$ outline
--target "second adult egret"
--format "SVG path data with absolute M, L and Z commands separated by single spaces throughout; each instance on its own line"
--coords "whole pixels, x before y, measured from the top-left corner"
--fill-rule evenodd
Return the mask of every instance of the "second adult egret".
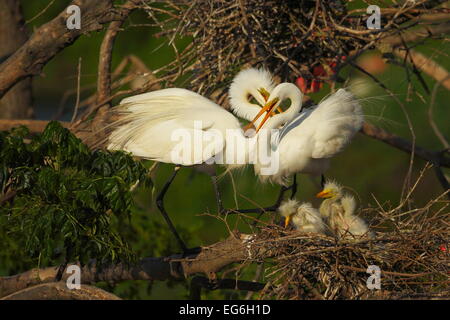
M 302 93 L 295 85 L 288 83 L 282 83 L 275 87 L 269 97 L 267 102 L 255 119 L 266 113 L 263 119 L 257 127 L 257 131 L 267 122 L 267 127 L 276 128 L 282 124 L 283 127 L 274 131 L 271 137 L 270 150 L 279 160 L 279 167 L 276 173 L 268 175 L 261 175 L 262 167 L 260 163 L 255 163 L 255 171 L 263 181 L 268 180 L 286 186 L 290 177 L 298 172 L 313 175 L 322 175 L 329 167 L 330 159 L 339 153 L 348 145 L 355 134 L 362 127 L 363 117 L 362 109 L 357 99 L 349 92 L 342 88 L 315 106 L 302 111 L 298 116 L 292 117 L 289 111 L 298 111 L 301 107 Z M 291 105 L 286 112 L 271 118 L 269 116 L 281 102 L 288 99 L 291 101 Z

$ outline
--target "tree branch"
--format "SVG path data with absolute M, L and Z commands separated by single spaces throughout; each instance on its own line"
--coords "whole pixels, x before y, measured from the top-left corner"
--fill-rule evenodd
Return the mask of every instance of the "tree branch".
M 399 57 L 404 61 L 408 61 L 412 63 L 416 68 L 421 70 L 433 78 L 449 91 L 450 89 L 450 73 L 444 68 L 435 61 L 419 52 L 412 49 L 397 48 L 393 50 L 393 53 Z
M 113 49 L 114 43 L 117 35 L 126 19 L 136 7 L 135 4 L 136 0 L 129 0 L 123 7 L 123 13 L 121 18 L 116 21 L 111 22 L 107 30 L 101 45 L 99 57 L 98 77 L 97 84 L 97 105 L 103 101 L 111 96 L 111 69 Z
M 436 25 L 426 26 L 416 29 L 403 32 L 399 34 L 388 36 L 380 40 L 380 44 L 388 45 L 394 48 L 401 46 L 405 43 L 413 42 L 426 39 L 431 37 L 435 37 L 450 33 L 450 22 L 440 24 Z
M 11 129 L 22 125 L 28 127 L 31 133 L 39 133 L 43 131 L 49 122 L 50 121 L 40 120 L 26 120 L 0 119 L 0 131 L 6 131 Z M 70 124 L 69 122 L 58 122 L 64 127 L 69 128 Z
M 383 142 L 398 149 L 410 154 L 413 150 L 412 143 L 407 140 L 396 135 L 388 132 L 381 128 L 375 126 L 366 122 L 365 122 L 362 127 L 360 131 L 364 134 L 375 139 Z M 432 163 L 440 165 L 440 166 L 450 168 L 450 159 L 446 158 L 445 155 L 440 152 L 433 152 L 419 146 L 415 145 L 414 152 L 415 155 L 423 159 Z
M 66 283 L 62 282 L 58 282 L 56 283 L 50 283 L 42 284 L 30 287 L 1 298 L 0 300 L 120 300 L 120 298 L 104 290 L 93 286 L 81 285 L 81 289 L 68 289 Z
M 81 282 L 84 284 L 92 284 L 100 281 L 117 282 L 128 280 L 146 280 L 151 281 L 158 280 L 163 281 L 169 279 L 183 279 L 191 274 L 201 273 L 205 274 L 209 277 L 226 266 L 233 263 L 243 261 L 249 258 L 253 249 L 248 241 L 253 236 L 242 234 L 236 234 L 223 241 L 201 249 L 200 253 L 183 258 L 180 254 L 172 255 L 167 257 L 153 258 L 154 257 L 145 258 L 135 265 L 130 265 L 121 263 L 104 267 L 100 269 L 93 265 L 87 265 L 81 268 Z M 49 267 L 41 269 L 33 269 L 17 275 L 6 277 L 0 277 L 0 297 L 12 294 L 14 292 L 33 286 L 44 283 L 55 282 L 58 269 L 58 267 Z M 61 280 L 65 281 L 69 275 L 65 271 Z
M 68 30 L 66 23 L 70 15 L 64 9 L 58 16 L 35 31 L 28 41 L 4 62 L 0 66 L 0 98 L 13 86 L 21 80 L 31 76 L 40 74 L 43 68 L 55 55 L 78 39 L 81 35 L 96 31 L 102 30 L 104 24 L 120 19 L 123 14 L 123 9 L 114 8 L 111 0 L 100 0 L 96 1 L 84 0 L 74 0 L 70 4 L 80 6 L 82 29 Z

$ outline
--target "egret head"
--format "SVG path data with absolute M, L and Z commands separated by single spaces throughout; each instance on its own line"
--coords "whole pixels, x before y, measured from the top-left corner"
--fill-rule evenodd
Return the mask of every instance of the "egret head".
M 299 204 L 297 200 L 290 199 L 285 201 L 279 206 L 278 210 L 279 214 L 285 218 L 285 227 L 287 227 L 292 219 L 293 216 L 297 213 L 297 209 L 299 206 Z
M 258 104 L 263 105 L 265 104 L 270 94 L 274 87 L 272 76 L 269 71 L 262 69 L 249 68 L 241 71 L 235 76 L 230 86 L 229 93 L 231 107 L 233 111 L 237 112 L 241 109 L 243 104 L 253 104 L 260 107 L 252 102 L 250 98 L 254 98 Z
M 323 190 L 316 195 L 316 197 L 320 198 L 331 199 L 338 199 L 342 197 L 343 195 L 343 187 L 334 181 L 329 181 L 325 183 Z
M 288 121 L 300 111 L 301 111 L 302 100 L 303 94 L 298 88 L 298 87 L 291 83 L 281 83 L 274 88 L 271 93 L 263 107 L 256 117 L 252 121 L 253 124 L 262 114 L 266 113 L 263 119 L 256 130 L 258 132 L 261 127 L 265 124 L 269 117 L 273 115 L 269 122 L 268 127 L 273 128 L 279 125 L 283 124 Z M 290 107 L 284 112 L 280 114 L 274 115 L 275 111 L 279 108 L 281 103 L 287 99 L 291 99 L 291 103 Z

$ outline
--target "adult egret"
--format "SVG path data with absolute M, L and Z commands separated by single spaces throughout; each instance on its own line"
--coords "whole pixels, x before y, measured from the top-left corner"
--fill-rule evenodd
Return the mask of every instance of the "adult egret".
M 168 88 L 125 98 L 120 103 L 113 111 L 119 115 L 120 119 L 113 124 L 107 148 L 111 150 L 124 150 L 130 152 L 135 156 L 160 162 L 171 163 L 177 165 L 171 177 L 163 187 L 156 200 L 158 207 L 184 251 L 186 247 L 176 231 L 164 207 L 163 198 L 178 171 L 180 165 L 187 166 L 199 165 L 221 157 L 226 165 L 230 167 L 239 167 L 247 162 L 236 163 L 225 159 L 230 154 L 234 158 L 233 150 L 227 151 L 227 147 L 237 149 L 244 155 L 244 159 L 248 158 L 250 146 L 255 144 L 247 141 L 257 140 L 257 136 L 250 138 L 245 136 L 238 119 L 234 115 L 210 100 L 198 94 L 188 90 L 179 88 Z M 273 87 L 272 77 L 266 70 L 249 69 L 239 73 L 234 80 L 230 88 L 230 100 L 233 112 L 249 119 L 255 117 L 262 109 L 248 99 L 252 97 L 263 106 L 266 102 L 270 91 Z M 216 184 L 215 172 L 210 171 L 218 200 L 219 211 L 221 209 L 220 198 Z M 235 130 L 233 135 L 228 134 L 227 130 Z M 285 118 L 285 114 L 273 116 L 281 116 Z
M 267 122 L 267 128 L 276 128 L 283 125 L 280 129 L 273 130 L 270 143 L 270 149 L 273 155 L 279 158 L 279 168 L 275 173 L 268 175 L 261 175 L 262 167 L 260 163 L 255 163 L 255 171 L 263 181 L 268 180 L 286 186 L 290 176 L 299 173 L 314 175 L 323 175 L 328 168 L 331 158 L 343 150 L 350 142 L 355 133 L 361 128 L 363 121 L 363 115 L 361 107 L 356 98 L 349 92 L 340 88 L 336 93 L 332 94 L 316 106 L 306 109 L 294 118 L 291 113 L 301 109 L 302 93 L 295 85 L 288 83 L 282 83 L 275 87 L 271 93 L 267 102 L 255 118 L 256 119 L 266 113 L 262 121 L 256 127 L 257 131 Z M 291 101 L 291 105 L 287 111 L 271 118 L 269 116 L 281 102 L 288 99 Z
M 356 201 L 354 197 L 343 192 L 343 187 L 333 181 L 329 181 L 325 185 L 323 190 L 317 194 L 317 197 L 324 199 L 319 209 L 320 214 L 326 221 L 333 233 L 339 238 L 343 238 L 349 236 L 367 236 L 372 237 L 372 234 L 364 220 L 355 215 L 356 209 Z
M 278 210 L 279 214 L 285 218 L 285 227 L 287 227 L 291 221 L 297 231 L 298 230 L 304 232 L 325 233 L 326 227 L 320 215 L 319 211 L 312 206 L 311 203 L 304 203 L 300 204 L 297 200 L 292 199 L 288 199 L 281 204 Z

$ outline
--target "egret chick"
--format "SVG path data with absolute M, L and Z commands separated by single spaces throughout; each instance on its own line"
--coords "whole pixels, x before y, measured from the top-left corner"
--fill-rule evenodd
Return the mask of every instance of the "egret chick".
M 367 236 L 372 237 L 372 234 L 364 220 L 355 215 L 356 209 L 356 201 L 354 197 L 350 195 L 346 195 L 343 191 L 343 187 L 335 182 L 331 181 L 326 183 L 323 190 L 316 196 L 324 199 L 319 209 L 320 214 L 326 221 L 331 230 L 339 239 L 348 236 Z
M 280 214 L 285 218 L 285 227 L 287 227 L 291 220 L 296 230 L 304 232 L 325 233 L 325 226 L 320 215 L 319 211 L 312 206 L 311 203 L 305 203 L 299 204 L 299 202 L 293 199 L 289 199 L 281 204 L 278 210 Z

